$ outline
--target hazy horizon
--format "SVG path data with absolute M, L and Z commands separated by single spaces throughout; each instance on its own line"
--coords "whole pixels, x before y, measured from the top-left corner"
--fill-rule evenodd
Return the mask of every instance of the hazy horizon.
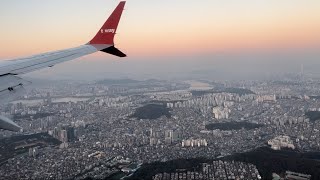
M 219 53 L 208 55 L 187 56 L 163 57 L 156 60 L 144 58 L 132 61 L 129 56 L 128 58 L 120 59 L 106 55 L 97 58 L 93 58 L 89 56 L 76 60 L 38 71 L 25 75 L 26 77 L 60 80 L 87 80 L 110 79 L 128 78 L 135 79 L 148 79 L 152 78 L 159 79 L 215 79 L 219 80 L 223 79 L 230 80 L 255 80 L 267 78 L 274 75 L 281 75 L 289 73 L 293 73 L 298 74 L 301 70 L 301 65 L 303 64 L 305 74 L 311 74 L 315 76 L 319 76 L 318 69 L 320 66 L 320 62 L 318 58 L 320 54 L 317 50 L 310 50 L 306 51 L 286 52 L 237 53 L 233 54 Z

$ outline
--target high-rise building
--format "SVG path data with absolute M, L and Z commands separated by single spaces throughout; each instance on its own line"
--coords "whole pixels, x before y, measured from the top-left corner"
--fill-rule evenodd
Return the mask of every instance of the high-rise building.
M 75 140 L 76 138 L 75 129 L 72 127 L 68 127 L 66 128 L 67 132 L 67 141 L 70 142 Z
M 155 138 L 150 138 L 150 146 L 153 146 L 157 144 L 157 139 Z
M 165 133 L 165 143 L 167 144 L 171 144 L 173 141 L 173 130 L 166 130 Z
M 33 148 L 29 148 L 29 156 L 32 157 L 33 155 Z
M 59 137 L 60 141 L 65 142 L 69 141 L 68 140 L 67 135 L 67 131 L 65 130 L 61 130 L 60 133 L 60 139 Z
M 34 148 L 29 148 L 29 156 L 31 157 L 35 157 L 39 154 L 39 150 L 38 147 L 32 147 Z
M 57 127 L 55 127 L 53 131 L 53 137 L 57 139 L 60 139 L 59 135 L 60 133 L 60 129 Z
M 165 143 L 168 144 L 172 144 L 172 143 L 177 141 L 180 140 L 180 134 L 178 130 L 166 130 L 165 133 Z

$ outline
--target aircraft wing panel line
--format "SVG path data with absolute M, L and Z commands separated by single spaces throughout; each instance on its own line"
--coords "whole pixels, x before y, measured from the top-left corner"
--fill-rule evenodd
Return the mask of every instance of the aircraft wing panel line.
M 4 66 L 0 68 L 0 73 L 4 70 L 12 74 L 22 74 L 46 67 L 51 66 L 67 61 L 96 52 L 99 50 L 94 47 L 89 45 L 85 45 L 75 50 L 62 53 L 58 54 L 57 55 L 48 57 L 49 56 L 43 56 L 42 58 L 38 57 L 36 58 L 38 59 L 32 59 L 16 61 L 16 62 L 9 65 Z
M 23 74 L 31 72 L 42 69 L 46 67 L 51 67 L 57 64 L 67 61 L 72 60 L 76 58 L 80 57 L 83 55 L 79 55 L 75 54 L 75 55 L 70 56 L 63 58 L 62 58 L 47 62 L 34 65 L 30 66 L 31 67 L 22 68 L 18 70 L 15 70 L 10 73 L 14 74 Z
M 43 65 L 41 64 L 51 63 L 55 62 L 64 58 L 67 58 L 75 55 L 77 54 L 70 54 L 72 55 L 68 55 L 61 57 L 60 57 L 46 61 L 38 63 L 39 64 L 33 64 L 28 66 L 24 66 L 20 68 L 16 69 L 15 69 L 10 73 L 15 74 L 22 74 L 20 73 L 15 73 L 15 71 L 17 71 L 29 68 L 34 66 Z

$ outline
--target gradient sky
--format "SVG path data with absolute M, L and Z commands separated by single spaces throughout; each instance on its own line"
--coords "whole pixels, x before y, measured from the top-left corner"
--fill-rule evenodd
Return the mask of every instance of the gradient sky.
M 228 54 L 253 52 L 265 52 L 281 50 L 290 51 L 315 49 L 319 51 L 320 43 L 320 0 L 314 0 L 194 0 L 127 0 L 126 9 L 121 20 L 116 39 L 117 46 L 128 54 L 130 61 L 137 61 L 143 59 L 158 61 L 172 60 L 179 57 L 197 57 L 205 55 L 207 60 L 212 56 L 222 52 Z M 115 7 L 119 1 L 111 0 L 32 0 L 25 1 L 16 0 L 2 0 L 0 4 L 0 21 L 1 25 L 0 34 L 0 58 L 12 58 L 44 52 L 78 46 L 87 42 L 91 39 Z M 98 59 L 107 56 L 102 53 L 98 53 L 82 59 Z

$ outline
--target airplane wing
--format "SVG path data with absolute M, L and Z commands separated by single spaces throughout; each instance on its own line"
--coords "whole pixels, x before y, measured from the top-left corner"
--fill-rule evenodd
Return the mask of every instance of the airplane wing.
M 120 57 L 126 57 L 126 55 L 114 46 L 114 39 L 123 10 L 126 2 L 122 0 L 97 33 L 92 40 L 85 44 L 78 47 L 45 53 L 23 58 L 12 60 L 4 61 L 0 61 L 0 104 L 3 104 L 9 102 L 16 97 L 21 95 L 24 90 L 24 86 L 30 84 L 31 82 L 21 79 L 18 75 L 27 73 L 48 67 L 52 67 L 56 64 L 71 60 L 90 54 L 100 51 L 103 52 Z M 8 130 L 17 131 L 18 126 L 13 122 L 9 119 L 2 116 L 0 116 L 0 129 L 4 129 Z

